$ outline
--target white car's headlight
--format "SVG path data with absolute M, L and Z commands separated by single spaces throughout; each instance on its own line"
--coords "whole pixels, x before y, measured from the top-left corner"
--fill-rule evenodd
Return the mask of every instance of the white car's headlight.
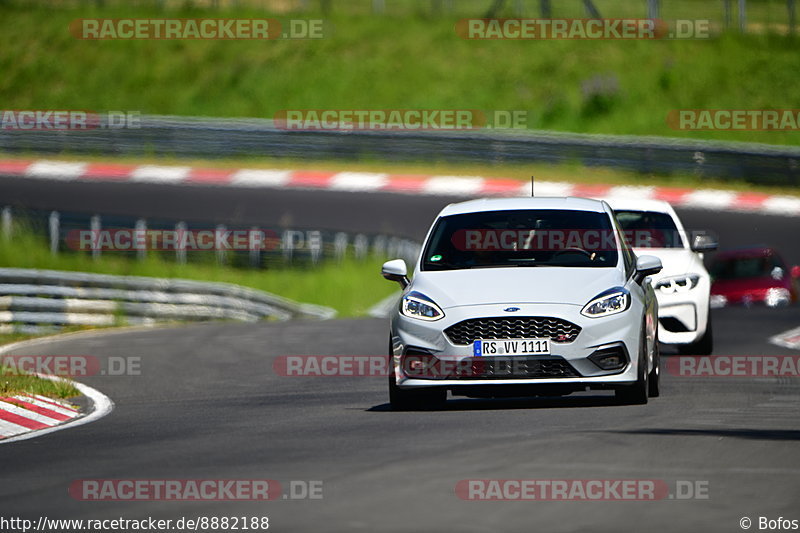
M 589 302 L 582 310 L 581 314 L 587 317 L 593 318 L 607 316 L 623 312 L 629 308 L 630 304 L 630 294 L 625 288 L 615 288 L 600 294 Z
M 700 276 L 696 274 L 691 274 L 689 275 L 674 276 L 672 277 L 664 278 L 655 283 L 655 289 L 663 293 L 668 294 L 688 292 L 693 289 L 699 284 Z
M 401 308 L 401 312 L 404 316 L 429 321 L 433 321 L 438 320 L 444 317 L 444 313 L 441 308 L 425 296 L 417 292 L 412 292 L 402 297 Z

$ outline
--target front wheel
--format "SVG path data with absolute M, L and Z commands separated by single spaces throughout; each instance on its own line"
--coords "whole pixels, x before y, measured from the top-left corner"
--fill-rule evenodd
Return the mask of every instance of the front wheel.
M 620 403 L 630 405 L 642 405 L 648 403 L 648 394 L 650 390 L 649 381 L 649 374 L 647 371 L 647 347 L 646 330 L 643 325 L 640 337 L 640 344 L 637 369 L 637 381 L 633 384 L 622 387 L 615 390 L 615 397 Z
M 658 334 L 656 328 L 656 336 L 654 340 L 653 357 L 653 368 L 648 378 L 649 388 L 648 393 L 651 398 L 660 397 L 660 351 L 658 343 Z
M 679 349 L 680 353 L 686 355 L 711 355 L 713 351 L 713 343 L 712 322 L 709 314 L 706 330 L 703 336 L 696 342 L 680 346 Z
M 397 411 L 432 410 L 438 409 L 443 407 L 446 400 L 447 393 L 446 389 L 434 388 L 408 389 L 402 389 L 397 386 L 394 374 L 389 376 L 389 397 L 392 410 Z

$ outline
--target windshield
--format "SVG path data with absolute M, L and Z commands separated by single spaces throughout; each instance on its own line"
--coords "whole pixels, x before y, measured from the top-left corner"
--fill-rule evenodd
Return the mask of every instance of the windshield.
M 783 263 L 774 255 L 762 256 L 740 257 L 718 260 L 712 263 L 710 270 L 711 277 L 715 280 L 728 280 L 753 278 L 772 277 L 775 279 L 782 279 L 785 269 Z
M 448 270 L 476 268 L 557 266 L 570 267 L 614 267 L 618 260 L 618 244 L 611 221 L 605 213 L 567 210 L 508 210 L 471 213 L 442 217 L 438 220 L 423 254 L 422 270 Z
M 625 238 L 629 245 L 635 248 L 683 248 L 684 244 L 679 231 L 672 217 L 666 213 L 649 211 L 615 210 L 615 216 L 623 231 Z

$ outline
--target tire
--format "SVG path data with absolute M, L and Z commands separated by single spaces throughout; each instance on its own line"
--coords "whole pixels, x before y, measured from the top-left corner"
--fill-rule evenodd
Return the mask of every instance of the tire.
M 446 389 L 435 388 L 413 389 L 402 389 L 397 386 L 394 374 L 389 376 L 389 394 L 390 404 L 393 411 L 437 410 L 443 407 L 446 401 L 446 397 L 447 393 Z
M 397 386 L 394 368 L 392 364 L 393 351 L 391 335 L 389 341 L 389 399 L 392 410 L 397 411 L 430 410 L 437 409 L 443 407 L 446 401 L 447 393 L 446 389 L 401 389 Z
M 684 355 L 711 355 L 713 351 L 713 335 L 711 317 L 710 319 L 710 312 L 705 333 L 697 342 L 679 346 L 679 352 Z
M 654 364 L 653 368 L 648 377 L 648 394 L 650 398 L 655 398 L 660 396 L 660 351 L 658 343 L 658 331 L 656 327 L 656 337 L 654 343 L 653 356 Z
M 615 397 L 619 403 L 627 405 L 643 405 L 648 403 L 649 383 L 649 374 L 646 369 L 647 363 L 646 351 L 647 349 L 646 330 L 643 324 L 641 335 L 637 369 L 637 381 L 633 384 L 622 387 L 615 390 Z

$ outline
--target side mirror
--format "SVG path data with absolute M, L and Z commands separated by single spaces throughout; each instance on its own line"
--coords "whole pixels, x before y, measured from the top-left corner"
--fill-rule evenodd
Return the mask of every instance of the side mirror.
M 637 258 L 636 267 L 636 272 L 635 277 L 637 282 L 641 282 L 645 277 L 659 273 L 663 268 L 661 260 L 658 257 L 646 255 L 642 255 Z
M 691 249 L 696 252 L 703 252 L 716 250 L 718 247 L 718 243 L 715 238 L 709 235 L 702 234 L 695 235 L 691 244 Z
M 791 267 L 790 272 L 791 277 L 795 279 L 800 279 L 800 266 L 795 265 Z
M 384 278 L 388 280 L 398 282 L 401 286 L 403 288 L 407 287 L 410 282 L 407 276 L 407 267 L 405 261 L 401 259 L 396 259 L 385 262 L 382 267 L 381 273 Z

